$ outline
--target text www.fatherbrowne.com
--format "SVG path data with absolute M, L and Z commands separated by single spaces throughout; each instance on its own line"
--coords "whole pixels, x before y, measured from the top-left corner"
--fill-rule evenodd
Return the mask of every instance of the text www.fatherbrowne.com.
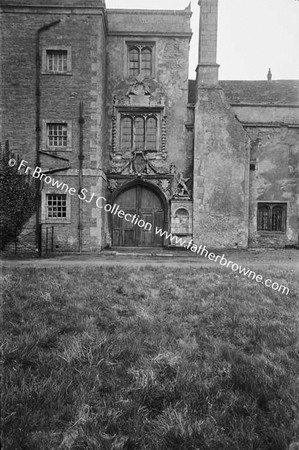
M 74 188 L 60 181 L 54 179 L 49 175 L 43 173 L 41 168 L 37 166 L 34 168 L 29 167 L 27 161 L 23 160 L 19 163 L 18 170 L 23 170 L 25 174 L 30 174 L 33 178 L 38 179 L 43 182 L 72 196 L 77 195 L 80 200 L 89 203 L 94 202 L 97 208 L 102 209 L 106 212 L 119 217 L 147 231 L 152 231 L 153 227 L 151 223 L 144 221 L 139 215 L 127 213 L 119 208 L 121 206 L 114 204 L 112 205 L 108 203 L 106 198 L 101 196 L 97 196 L 93 193 L 89 193 L 87 189 L 83 188 L 79 192 Z M 289 294 L 289 288 L 271 280 L 267 279 L 253 271 L 239 265 L 238 264 L 226 259 L 224 254 L 221 256 L 209 251 L 205 245 L 198 245 L 191 240 L 188 242 L 182 238 L 156 227 L 154 233 L 169 242 L 175 246 L 180 246 L 200 255 L 212 261 L 217 262 L 221 265 L 231 269 L 231 270 L 262 284 L 269 288 L 287 295 Z M 10 167 L 16 166 L 17 161 L 12 157 L 8 163 Z
M 287 295 L 289 294 L 289 288 L 276 282 L 274 282 L 270 279 L 266 279 L 261 275 L 238 264 L 226 259 L 224 254 L 220 255 L 216 255 L 214 252 L 209 252 L 205 245 L 198 245 L 193 242 L 193 240 L 187 241 L 179 237 L 168 232 L 162 230 L 156 227 L 155 232 L 158 235 L 168 240 L 173 244 L 177 246 L 180 246 L 200 255 L 212 261 L 217 262 L 222 266 L 224 266 L 250 279 L 254 280 L 258 283 L 264 284 L 265 286 L 273 289 Z

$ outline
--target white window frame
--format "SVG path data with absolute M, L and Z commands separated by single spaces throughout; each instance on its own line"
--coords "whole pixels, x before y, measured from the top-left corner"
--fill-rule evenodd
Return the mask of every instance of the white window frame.
M 58 120 L 48 120 L 46 119 L 42 121 L 42 150 L 45 151 L 53 151 L 57 152 L 72 151 L 72 121 Z M 56 125 L 56 124 L 60 125 L 65 125 L 67 128 L 67 145 L 62 147 L 58 146 L 51 146 L 49 145 L 48 134 L 48 129 L 49 125 Z
M 59 75 L 72 75 L 72 59 L 71 46 L 44 46 L 42 49 L 42 68 L 41 72 L 42 74 Z M 47 52 L 49 52 L 50 51 L 66 51 L 67 53 L 67 70 L 65 71 L 52 71 L 48 70 L 47 57 Z
M 60 224 L 67 223 L 71 223 L 71 207 L 70 194 L 64 192 L 60 190 L 54 189 L 55 190 L 47 189 L 42 191 L 41 200 L 41 223 L 48 223 L 46 224 L 53 223 L 51 224 L 60 223 Z M 66 217 L 48 217 L 48 203 L 47 196 L 49 195 L 66 195 Z

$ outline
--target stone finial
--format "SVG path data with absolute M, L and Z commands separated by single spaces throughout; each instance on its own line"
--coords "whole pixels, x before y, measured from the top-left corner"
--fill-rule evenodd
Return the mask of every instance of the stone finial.
M 272 80 L 272 75 L 271 68 L 269 68 L 267 75 L 267 79 L 268 81 Z

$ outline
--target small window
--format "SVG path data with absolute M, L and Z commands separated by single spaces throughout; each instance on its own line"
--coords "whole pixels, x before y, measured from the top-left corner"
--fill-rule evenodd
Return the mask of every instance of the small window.
M 250 171 L 256 171 L 257 169 L 257 163 L 256 159 L 252 159 L 250 162 Z
M 144 118 L 140 117 L 136 117 L 134 123 L 134 131 L 135 149 L 138 150 L 143 150 L 145 145 L 145 122 Z
M 154 117 L 149 117 L 146 122 L 146 139 L 147 149 L 150 150 L 156 150 L 157 148 L 157 119 Z
M 42 74 L 71 75 L 71 47 L 57 46 L 51 47 L 43 47 L 42 54 Z
M 122 131 L 121 129 L 122 148 L 125 150 L 130 150 L 132 149 L 133 141 L 132 124 L 133 122 L 131 117 L 123 117 L 122 122 L 121 120 L 121 125 Z
M 46 215 L 48 219 L 57 219 L 66 218 L 67 216 L 67 198 L 66 194 L 47 194 L 46 197 L 47 208 L 47 212 Z
M 67 146 L 67 125 L 65 124 L 58 124 L 52 123 L 47 125 L 47 129 L 48 145 L 50 147 L 56 147 L 58 148 Z
M 52 72 L 67 72 L 67 51 L 65 50 L 47 50 L 47 71 Z
M 144 77 L 149 77 L 153 76 L 153 45 L 146 44 L 133 44 L 128 46 L 128 75 L 133 77 L 137 77 L 138 75 L 142 75 Z
M 258 203 L 257 229 L 258 231 L 269 232 L 286 232 L 286 203 Z
M 136 48 L 131 48 L 129 51 L 129 72 L 130 76 L 138 76 L 139 72 L 140 72 L 139 50 Z
M 150 48 L 146 47 L 147 48 L 142 48 L 141 53 L 141 75 L 145 76 L 146 77 L 150 77 L 152 73 L 152 51 Z
M 72 121 L 67 121 L 58 119 L 50 120 L 46 119 L 42 121 L 43 125 L 42 132 L 42 150 L 45 151 L 60 151 L 58 152 L 72 151 Z

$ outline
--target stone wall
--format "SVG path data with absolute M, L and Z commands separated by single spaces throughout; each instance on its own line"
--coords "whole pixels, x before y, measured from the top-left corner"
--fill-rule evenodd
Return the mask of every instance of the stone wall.
M 133 80 L 129 78 L 126 68 L 127 53 L 126 42 L 154 42 L 154 78 L 145 80 L 149 85 L 152 93 L 160 96 L 165 100 L 166 128 L 166 150 L 168 154 L 168 163 L 175 163 L 180 170 L 190 176 L 192 172 L 192 137 L 184 125 L 188 122 L 187 108 L 188 100 L 188 65 L 189 41 L 191 36 L 190 23 L 190 12 L 184 11 L 174 11 L 108 10 L 108 22 L 109 30 L 107 52 L 108 99 L 107 104 L 108 128 L 108 136 L 111 144 L 112 130 L 112 104 L 114 95 L 125 95 Z
M 298 217 L 299 143 L 299 128 L 279 127 L 270 126 L 268 127 L 251 127 L 247 129 L 253 143 L 251 154 L 252 167 L 256 169 L 250 171 L 250 205 L 249 228 L 249 245 L 252 247 L 283 247 L 286 245 L 291 245 L 298 244 Z M 285 203 L 287 210 L 286 231 L 282 233 L 277 232 L 257 231 L 257 206 L 258 202 Z
M 9 140 L 11 150 L 27 161 L 30 167 L 36 167 L 36 47 L 37 32 L 39 28 L 54 21 L 61 20 L 58 24 L 41 33 L 40 38 L 41 71 L 40 88 L 41 150 L 51 155 L 40 154 L 40 164 L 43 170 L 52 169 L 51 176 L 56 179 L 61 178 L 64 182 L 78 190 L 79 146 L 79 104 L 83 102 L 85 122 L 83 126 L 84 139 L 83 144 L 85 174 L 83 180 L 83 187 L 90 189 L 94 186 L 99 193 L 106 189 L 102 171 L 102 156 L 106 148 L 105 135 L 106 58 L 105 15 L 103 8 L 95 7 L 84 8 L 88 2 L 80 2 L 81 8 L 72 9 L 59 7 L 27 7 L 19 2 L 19 6 L 9 6 L 3 7 L 2 25 L 4 29 L 1 62 L 2 69 L 1 92 L 6 108 L 2 123 L 1 141 Z M 71 215 L 72 219 L 68 225 L 54 224 L 60 250 L 78 250 L 78 198 L 72 197 L 71 202 Z M 83 247 L 86 251 L 95 248 L 100 249 L 105 243 L 104 229 L 102 225 L 103 217 L 93 216 L 91 211 L 84 205 Z M 71 132 L 70 146 L 66 151 L 50 150 L 45 147 L 45 125 L 47 121 L 52 122 L 66 121 Z M 55 74 L 45 73 L 44 66 L 45 48 L 67 48 L 71 64 L 67 74 Z M 60 170 L 69 167 L 68 171 Z M 67 6 L 76 4 L 69 2 Z
M 235 116 L 221 89 L 217 85 L 213 88 L 199 88 L 198 93 L 198 101 L 195 108 L 195 145 L 194 149 L 193 230 L 194 241 L 205 245 L 211 248 L 246 248 L 248 244 L 248 217 L 249 183 L 248 179 L 249 171 L 249 139 L 244 129 Z
M 280 104 L 257 104 L 255 99 L 255 104 L 234 104 L 233 108 L 239 120 L 243 122 L 251 141 L 251 145 L 250 198 L 249 233 L 249 247 L 281 247 L 298 244 L 299 206 L 298 202 L 299 184 L 299 106 L 294 103 L 298 100 L 294 91 L 294 97 L 285 98 L 285 104 L 280 100 Z M 286 232 L 257 231 L 257 210 L 259 202 L 264 203 L 284 203 L 286 207 Z M 269 91 L 271 87 L 276 88 L 279 82 L 270 82 L 267 86 Z M 290 91 L 292 86 L 288 86 Z

